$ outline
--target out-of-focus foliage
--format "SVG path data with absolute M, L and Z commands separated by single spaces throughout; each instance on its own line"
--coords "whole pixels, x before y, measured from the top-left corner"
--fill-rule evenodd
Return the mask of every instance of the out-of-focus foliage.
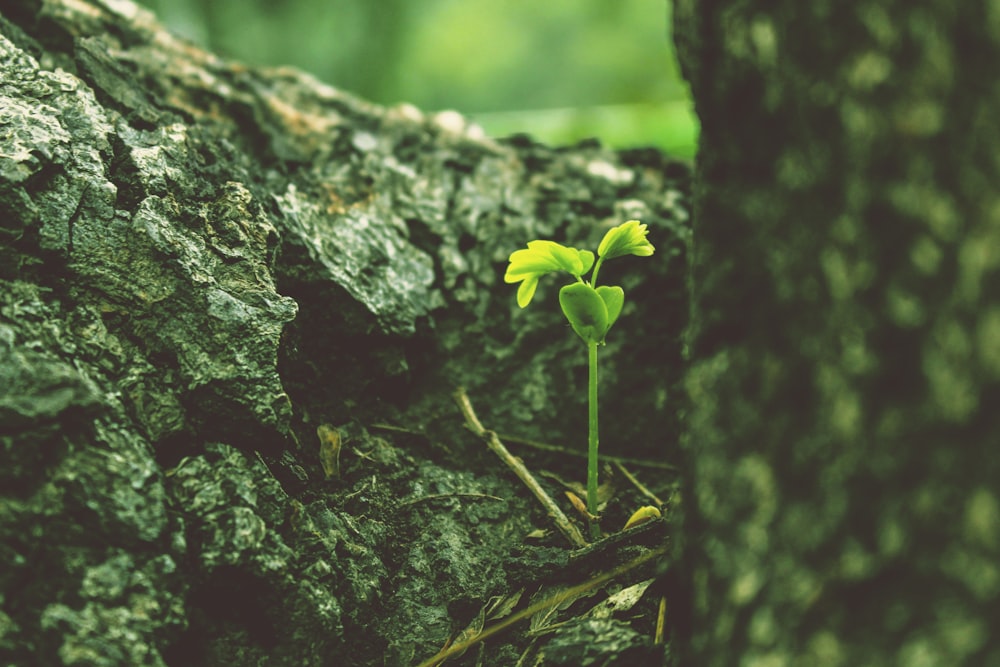
M 141 0 L 177 31 L 204 46 L 252 64 L 295 65 L 332 84 L 379 103 L 409 102 L 427 110 L 456 109 L 470 116 L 494 136 L 524 131 L 548 142 L 563 144 L 594 136 L 613 146 L 655 145 L 681 156 L 693 156 L 697 130 L 686 86 L 681 82 L 669 39 L 668 10 L 666 0 L 346 0 Z

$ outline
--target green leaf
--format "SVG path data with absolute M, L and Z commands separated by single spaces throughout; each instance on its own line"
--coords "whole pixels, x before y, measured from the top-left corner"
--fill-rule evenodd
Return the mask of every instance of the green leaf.
M 608 259 L 626 255 L 649 256 L 653 254 L 655 249 L 646 238 L 648 233 L 647 225 L 641 223 L 637 220 L 631 220 L 609 230 L 605 235 L 598 248 L 598 255 L 604 259 Z
M 617 286 L 600 286 L 595 290 L 603 301 L 607 311 L 607 327 L 606 331 L 612 327 L 620 315 L 623 306 L 624 298 L 624 293 L 622 288 Z
M 542 274 L 555 271 L 565 271 L 575 276 L 580 276 L 584 271 L 583 260 L 581 256 L 581 252 L 574 248 L 569 248 L 552 241 L 537 240 L 527 243 L 528 248 L 518 250 L 511 254 L 509 259 L 510 263 L 505 278 L 506 282 L 514 282 L 529 274 Z
M 531 275 L 525 278 L 517 290 L 517 302 L 520 308 L 526 307 L 532 299 L 536 290 L 539 278 L 538 275 Z
M 595 289 L 586 283 L 574 283 L 561 288 L 559 295 L 560 305 L 572 328 L 586 342 L 602 343 L 608 328 L 608 311 L 604 301 Z
M 503 280 L 508 283 L 522 282 L 517 295 L 518 305 L 523 308 L 531 301 L 535 292 L 538 280 L 541 276 L 551 272 L 565 271 L 578 278 L 594 264 L 594 256 L 592 252 L 567 247 L 553 241 L 536 240 L 528 243 L 527 248 L 514 251 L 509 258 L 509 263 Z

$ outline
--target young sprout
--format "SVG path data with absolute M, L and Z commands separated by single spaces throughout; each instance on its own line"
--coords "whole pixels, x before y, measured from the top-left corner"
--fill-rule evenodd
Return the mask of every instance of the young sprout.
M 521 283 L 517 292 L 517 303 L 522 309 L 532 301 L 540 277 L 548 273 L 563 271 L 573 276 L 577 281 L 559 289 L 559 302 L 562 310 L 572 328 L 587 346 L 589 371 L 588 401 L 589 405 L 587 498 L 587 510 L 592 515 L 597 516 L 598 442 L 597 347 L 605 344 L 605 337 L 620 315 L 624 301 L 624 291 L 618 286 L 597 286 L 598 273 L 605 260 L 628 255 L 647 256 L 654 254 L 654 246 L 646 239 L 648 226 L 636 220 L 630 220 L 608 231 L 599 245 L 596 260 L 593 252 L 567 247 L 552 241 L 536 240 L 528 242 L 527 248 L 512 252 L 504 279 L 508 283 Z M 591 536 L 597 538 L 600 534 L 599 525 L 591 523 Z M 590 271 L 589 281 L 582 277 Z

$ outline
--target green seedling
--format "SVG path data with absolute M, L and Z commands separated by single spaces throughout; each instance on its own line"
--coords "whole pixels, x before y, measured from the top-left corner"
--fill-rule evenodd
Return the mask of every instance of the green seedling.
M 655 249 L 647 239 L 647 225 L 631 220 L 608 231 L 599 245 L 596 258 L 593 252 L 564 246 L 553 241 L 537 240 L 528 242 L 527 248 L 512 252 L 504 279 L 508 283 L 521 283 L 517 292 L 517 303 L 522 309 L 532 301 L 540 277 L 551 272 L 567 272 L 577 280 L 559 290 L 559 304 L 571 327 L 587 346 L 589 371 L 588 395 L 589 413 L 588 446 L 587 511 L 595 517 L 598 512 L 598 423 L 597 348 L 605 343 L 605 337 L 620 315 L 624 302 L 624 292 L 619 286 L 597 286 L 598 273 L 605 260 L 628 255 L 651 256 Z M 591 523 L 592 538 L 600 535 L 599 525 Z M 589 281 L 583 278 L 590 271 Z

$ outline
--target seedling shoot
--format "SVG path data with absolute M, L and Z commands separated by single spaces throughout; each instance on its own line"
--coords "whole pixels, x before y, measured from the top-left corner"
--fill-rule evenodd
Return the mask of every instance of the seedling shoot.
M 575 282 L 563 286 L 559 293 L 560 306 L 571 327 L 588 348 L 588 395 L 589 417 L 588 441 L 587 510 L 593 516 L 598 515 L 598 422 L 597 349 L 604 344 L 606 335 L 621 313 L 624 302 L 624 292 L 619 286 L 598 286 L 597 281 L 600 268 L 606 260 L 628 255 L 651 256 L 655 249 L 647 239 L 647 226 L 634 219 L 608 230 L 598 247 L 596 260 L 593 252 L 564 246 L 553 241 L 537 240 L 528 242 L 527 247 L 511 253 L 504 280 L 508 283 L 520 283 L 517 293 L 517 303 L 522 309 L 530 303 L 535 293 L 539 278 L 547 273 L 566 272 L 575 278 Z M 593 521 L 590 532 L 594 539 L 600 536 L 600 527 Z M 590 272 L 589 281 L 583 277 Z

